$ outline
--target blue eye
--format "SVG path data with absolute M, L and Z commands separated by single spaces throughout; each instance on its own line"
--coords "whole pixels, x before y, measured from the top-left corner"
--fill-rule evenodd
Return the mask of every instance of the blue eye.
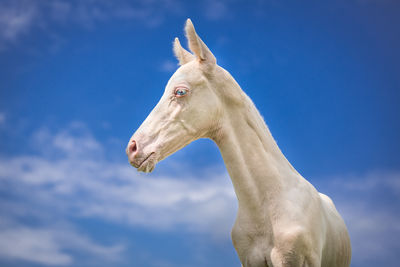
M 186 95 L 187 93 L 187 89 L 183 88 L 177 88 L 175 91 L 175 95 L 178 97 L 182 97 Z

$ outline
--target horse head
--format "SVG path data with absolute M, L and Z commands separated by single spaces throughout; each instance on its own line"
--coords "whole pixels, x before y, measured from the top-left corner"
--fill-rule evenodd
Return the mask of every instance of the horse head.
M 187 19 L 185 31 L 191 53 L 183 48 L 176 37 L 174 42 L 173 50 L 180 66 L 172 76 L 166 85 L 164 93 L 158 103 L 129 141 L 126 150 L 131 165 L 144 172 L 151 172 L 157 163 L 195 140 L 202 138 L 212 138 L 218 130 L 221 115 L 223 111 L 218 88 L 225 73 L 221 67 L 217 66 L 215 57 L 197 34 L 191 20 Z

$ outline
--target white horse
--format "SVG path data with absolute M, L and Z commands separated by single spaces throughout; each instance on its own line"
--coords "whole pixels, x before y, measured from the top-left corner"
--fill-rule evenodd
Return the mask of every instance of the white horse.
M 243 266 L 300 266 L 342 267 L 350 265 L 351 253 L 350 241 L 345 224 L 329 197 L 320 193 L 294 169 L 279 149 L 270 132 L 255 106 L 229 73 L 217 64 L 214 56 L 197 34 L 191 21 L 187 19 L 185 30 L 190 49 L 193 54 L 181 47 L 179 40 L 175 39 L 173 50 L 181 65 L 170 79 L 159 102 L 130 140 L 127 147 L 127 152 L 130 163 L 140 171 L 151 172 L 158 162 L 199 138 L 211 138 L 218 146 L 232 181 L 239 203 L 237 218 L 231 234 L 234 246 Z

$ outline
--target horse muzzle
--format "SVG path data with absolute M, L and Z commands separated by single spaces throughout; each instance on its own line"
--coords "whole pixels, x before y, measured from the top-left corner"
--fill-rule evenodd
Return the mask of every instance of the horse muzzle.
M 138 142 L 132 139 L 129 143 L 126 149 L 127 156 L 130 163 L 133 167 L 137 168 L 138 171 L 146 172 L 150 172 L 153 171 L 157 162 L 155 152 L 152 152 L 148 154 L 144 154 L 141 150 L 139 145 Z

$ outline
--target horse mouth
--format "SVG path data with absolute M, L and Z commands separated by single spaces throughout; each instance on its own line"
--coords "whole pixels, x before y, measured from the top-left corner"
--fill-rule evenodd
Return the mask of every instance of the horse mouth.
M 142 161 L 137 168 L 138 171 L 141 171 L 147 173 L 152 172 L 154 169 L 156 164 L 155 153 L 153 152 Z

